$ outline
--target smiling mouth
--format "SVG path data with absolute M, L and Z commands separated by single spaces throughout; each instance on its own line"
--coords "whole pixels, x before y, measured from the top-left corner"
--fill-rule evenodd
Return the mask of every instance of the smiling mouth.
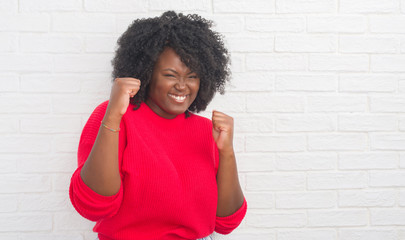
M 185 101 L 188 96 L 189 95 L 183 95 L 181 96 L 172 94 L 168 94 L 168 96 L 175 100 L 177 102 L 181 103 Z

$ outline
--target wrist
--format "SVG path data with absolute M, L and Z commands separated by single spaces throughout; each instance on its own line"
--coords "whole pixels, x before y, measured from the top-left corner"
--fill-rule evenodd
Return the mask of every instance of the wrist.
M 221 149 L 218 149 L 219 154 L 222 155 L 230 156 L 234 156 L 234 150 L 232 146 L 224 148 Z
M 122 115 L 117 114 L 113 114 L 107 111 L 102 121 L 105 124 L 112 128 L 117 129 L 119 128 L 122 117 Z

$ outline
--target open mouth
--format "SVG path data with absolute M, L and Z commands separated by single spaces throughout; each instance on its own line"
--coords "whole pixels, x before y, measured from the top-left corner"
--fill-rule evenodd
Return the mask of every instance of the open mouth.
M 189 95 L 180 95 L 168 94 L 169 98 L 170 97 L 177 102 L 181 103 L 184 102 Z

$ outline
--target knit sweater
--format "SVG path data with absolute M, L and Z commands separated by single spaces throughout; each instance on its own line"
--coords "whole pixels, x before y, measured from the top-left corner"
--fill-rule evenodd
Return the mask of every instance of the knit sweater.
M 78 167 L 71 178 L 70 191 L 70 198 L 73 205 L 79 214 L 88 219 L 96 222 L 93 230 L 98 233 L 99 240 L 130 240 L 134 239 L 151 240 L 163 240 L 198 239 L 209 235 L 214 231 L 223 234 L 228 234 L 238 226 L 244 217 L 248 206 L 245 201 L 238 211 L 227 217 L 216 217 L 217 199 L 217 191 L 216 176 L 219 158 L 218 150 L 212 136 L 212 124 L 209 119 L 192 114 L 187 119 L 183 113 L 172 119 L 165 119 L 156 114 L 144 103 L 136 110 L 130 105 L 121 119 L 119 137 L 119 154 L 118 158 L 121 177 L 121 185 L 118 193 L 112 196 L 104 196 L 96 193 L 85 184 L 81 178 L 80 171 L 90 152 L 97 136 L 101 121 L 105 114 L 108 100 L 98 106 L 91 115 L 82 131 L 78 151 Z

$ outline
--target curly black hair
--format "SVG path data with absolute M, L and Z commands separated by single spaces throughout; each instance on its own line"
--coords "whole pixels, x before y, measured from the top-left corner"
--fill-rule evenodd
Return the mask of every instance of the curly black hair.
M 118 47 L 115 53 L 115 57 L 112 61 L 113 69 L 112 75 L 113 79 L 121 77 L 133 77 L 141 80 L 141 87 L 137 94 L 130 101 L 131 104 L 135 105 L 134 109 L 139 108 L 141 102 L 147 101 L 148 87 L 151 79 L 154 66 L 159 56 L 165 47 L 171 47 L 180 57 L 184 64 L 198 75 L 200 79 L 200 87 L 196 98 L 187 111 L 196 112 L 204 110 L 212 99 L 217 91 L 224 95 L 225 82 L 229 81 L 230 76 L 229 63 L 230 63 L 228 51 L 224 46 L 222 35 L 212 30 L 211 29 L 213 22 L 195 14 L 186 15 L 172 11 L 167 11 L 159 17 L 138 19 L 133 22 L 118 40 Z

